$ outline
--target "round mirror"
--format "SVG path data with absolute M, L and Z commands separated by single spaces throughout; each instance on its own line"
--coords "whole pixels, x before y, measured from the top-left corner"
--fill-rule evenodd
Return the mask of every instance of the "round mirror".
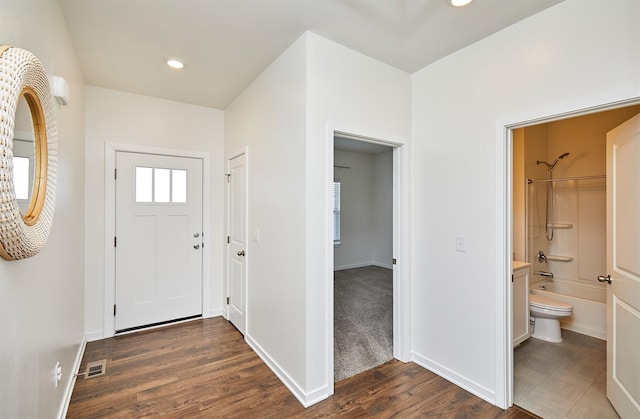
M 0 256 L 8 260 L 24 259 L 35 255 L 44 247 L 51 228 L 55 199 L 56 154 L 57 149 L 55 119 L 55 111 L 46 73 L 42 65 L 33 54 L 25 50 L 6 46 L 0 46 L 0 92 L 2 92 L 0 107 L 5 112 L 0 112 Z

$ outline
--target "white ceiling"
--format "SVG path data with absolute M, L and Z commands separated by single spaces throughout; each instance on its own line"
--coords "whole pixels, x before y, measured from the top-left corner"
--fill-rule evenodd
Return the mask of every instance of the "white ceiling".
M 84 77 L 87 84 L 222 109 L 253 81 L 270 63 L 307 30 L 391 65 L 408 73 L 412 73 L 445 56 L 561 1 L 557 0 L 477 0 L 463 8 L 451 7 L 448 0 L 59 0 Z M 186 67 L 179 71 L 168 68 L 163 62 L 168 56 L 184 59 Z

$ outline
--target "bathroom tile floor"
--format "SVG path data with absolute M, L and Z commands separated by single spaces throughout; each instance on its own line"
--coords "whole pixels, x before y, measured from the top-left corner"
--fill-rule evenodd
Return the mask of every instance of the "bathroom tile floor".
M 531 337 L 514 350 L 514 403 L 519 406 L 546 419 L 565 418 L 603 418 L 620 418 L 606 398 L 606 341 L 562 329 L 563 342 L 558 344 L 545 342 Z

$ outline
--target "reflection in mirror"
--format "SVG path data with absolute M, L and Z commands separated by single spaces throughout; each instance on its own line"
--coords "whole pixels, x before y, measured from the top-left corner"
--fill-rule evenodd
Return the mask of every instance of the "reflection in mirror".
M 21 214 L 25 215 L 29 207 L 32 194 L 34 177 L 34 157 L 35 153 L 34 140 L 33 125 L 30 108 L 24 96 L 21 96 L 17 104 L 15 120 L 13 152 L 13 172 L 15 192 Z

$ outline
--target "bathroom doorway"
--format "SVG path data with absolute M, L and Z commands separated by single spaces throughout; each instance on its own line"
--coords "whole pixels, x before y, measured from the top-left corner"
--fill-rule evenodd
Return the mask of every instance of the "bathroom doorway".
M 573 315 L 561 321 L 563 343 L 552 343 L 530 338 L 516 346 L 513 355 L 513 403 L 545 418 L 584 416 L 585 412 L 600 417 L 619 417 L 606 397 L 606 287 L 595 279 L 606 272 L 606 133 L 640 112 L 640 104 L 518 128 L 512 131 L 513 259 L 531 264 L 530 287 L 532 293 L 573 305 Z

